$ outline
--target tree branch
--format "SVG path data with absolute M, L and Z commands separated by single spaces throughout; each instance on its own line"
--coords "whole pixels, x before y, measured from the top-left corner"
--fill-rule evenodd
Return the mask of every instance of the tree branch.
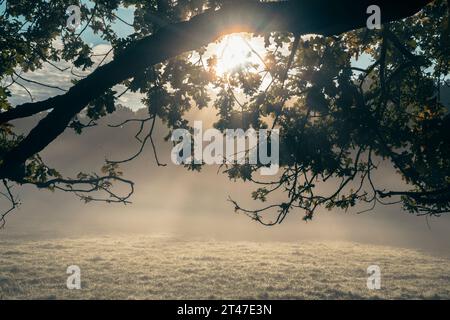
M 251 1 L 233 2 L 217 10 L 209 10 L 187 21 L 181 22 L 163 27 L 155 34 L 137 41 L 111 62 L 100 67 L 87 77 L 81 80 L 65 94 L 40 102 L 22 105 L 0 114 L 0 124 L 15 119 L 32 115 L 38 112 L 53 108 L 53 110 L 32 129 L 28 136 L 4 156 L 0 169 L 0 178 L 6 178 L 18 181 L 24 174 L 23 165 L 28 158 L 41 151 L 64 131 L 74 116 L 86 107 L 88 103 L 113 86 L 126 80 L 149 66 L 159 63 L 185 52 L 207 45 L 224 35 L 239 32 L 261 33 L 278 31 L 299 34 L 321 34 L 327 36 L 338 34 L 365 26 L 367 17 L 366 10 L 369 5 L 380 5 L 383 22 L 398 20 L 413 15 L 432 0 L 410 0 L 407 5 L 401 2 L 386 0 L 349 0 L 341 1 L 323 0 L 321 1 L 295 1 L 265 2 Z

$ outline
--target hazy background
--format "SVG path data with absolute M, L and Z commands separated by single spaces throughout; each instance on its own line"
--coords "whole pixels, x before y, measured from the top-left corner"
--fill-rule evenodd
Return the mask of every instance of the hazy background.
M 217 167 L 206 167 L 201 173 L 191 172 L 170 163 L 170 145 L 162 139 L 168 133 L 162 124 L 158 123 L 155 137 L 161 162 L 167 163 L 168 167 L 157 167 L 150 145 L 138 159 L 123 167 L 125 177 L 135 181 L 136 191 L 132 199 L 133 204 L 127 206 L 114 204 L 92 203 L 86 205 L 70 194 L 38 190 L 33 187 L 14 188 L 22 203 L 19 209 L 8 216 L 6 228 L 0 232 L 0 239 L 24 238 L 71 237 L 99 235 L 146 234 L 167 234 L 190 239 L 246 240 L 257 241 L 347 240 L 373 244 L 382 244 L 412 248 L 449 256 L 450 226 L 450 217 L 432 218 L 417 217 L 402 211 L 399 206 L 379 207 L 371 212 L 358 215 L 355 209 L 348 213 L 320 210 L 313 221 L 307 223 L 302 220 L 304 213 L 300 211 L 292 211 L 282 225 L 268 228 L 252 221 L 246 216 L 234 213 L 233 205 L 227 201 L 228 195 L 250 208 L 257 208 L 261 203 L 252 201 L 250 195 L 255 185 L 230 181 L 226 176 L 217 172 Z M 42 156 L 49 166 L 57 168 L 66 176 L 74 176 L 81 171 L 99 171 L 105 159 L 121 160 L 135 153 L 139 146 L 133 138 L 137 130 L 136 124 L 118 128 L 109 128 L 106 124 L 117 124 L 128 118 L 145 118 L 145 109 L 134 112 L 123 107 L 119 112 L 102 119 L 99 126 L 87 129 L 81 136 L 69 129 L 45 150 Z M 400 179 L 389 169 L 382 169 L 375 179 L 380 183 L 400 186 Z M 37 119 L 26 119 L 15 122 L 17 129 L 29 130 Z M 192 114 L 193 118 L 205 118 L 205 114 Z

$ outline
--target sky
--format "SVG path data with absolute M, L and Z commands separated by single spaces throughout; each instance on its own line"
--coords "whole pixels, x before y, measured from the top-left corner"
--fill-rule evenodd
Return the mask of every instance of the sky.
M 450 228 L 450 217 L 433 218 L 415 217 L 405 212 L 398 206 L 376 208 L 373 212 L 359 215 L 352 213 L 320 211 L 314 220 L 307 223 L 302 220 L 303 212 L 292 212 L 283 225 L 271 228 L 261 226 L 245 216 L 234 213 L 232 205 L 226 200 L 230 196 L 250 206 L 260 205 L 249 201 L 254 186 L 230 181 L 222 174 L 217 175 L 217 167 L 211 167 L 200 173 L 193 173 L 172 165 L 162 168 L 157 168 L 151 150 L 146 150 L 140 158 L 124 168 L 127 177 L 135 180 L 137 190 L 131 205 L 83 204 L 71 195 L 37 190 L 30 187 L 16 189 L 23 204 L 8 219 L 7 228 L 0 233 L 0 239 L 18 236 L 40 237 L 85 235 L 104 233 L 167 233 L 191 238 L 202 237 L 232 240 L 279 241 L 321 240 L 326 239 L 357 241 L 378 244 L 385 244 L 426 250 L 440 254 L 449 254 Z M 73 175 L 80 171 L 100 168 L 106 158 L 123 158 L 133 153 L 138 146 L 133 139 L 137 128 L 132 126 L 116 129 L 108 128 L 105 124 L 118 123 L 132 117 L 145 116 L 141 109 L 143 105 L 139 94 L 127 93 L 120 98 L 119 103 L 131 109 L 118 112 L 101 120 L 100 126 L 87 130 L 86 134 L 79 136 L 68 130 L 43 152 L 44 159 L 68 175 Z M 52 84 L 67 89 L 73 76 L 68 72 L 62 73 L 47 64 L 40 70 L 22 75 L 27 78 Z M 158 124 L 155 138 L 162 161 L 169 163 L 170 146 L 162 140 L 167 133 L 162 124 Z M 88 29 L 83 38 L 93 46 L 95 54 L 107 52 L 110 47 Z M 33 84 L 27 84 L 35 99 L 41 100 L 62 92 Z M 14 105 L 29 101 L 28 94 L 19 86 L 12 86 Z M 124 37 L 131 32 L 131 28 L 119 20 L 115 25 L 116 31 Z M 17 129 L 26 131 L 37 119 L 31 118 L 16 122 Z M 119 9 L 118 16 L 131 23 L 133 18 L 132 9 Z M 378 178 L 383 182 L 401 184 L 394 175 L 380 174 Z M 200 112 L 191 117 L 203 119 L 210 115 Z M 116 87 L 119 93 L 124 88 Z M 77 73 L 84 74 L 80 69 Z

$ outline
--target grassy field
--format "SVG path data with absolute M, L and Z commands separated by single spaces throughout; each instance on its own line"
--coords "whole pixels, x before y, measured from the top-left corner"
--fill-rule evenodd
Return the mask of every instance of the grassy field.
M 361 299 L 374 298 L 429 299 L 450 298 L 450 260 L 428 256 L 418 252 L 404 249 L 339 242 L 322 242 L 288 243 L 277 242 L 263 243 L 211 241 L 186 241 L 169 237 L 133 236 L 46 240 L 33 241 L 27 240 L 1 240 L 0 245 L 0 298 L 5 299 L 212 299 Z M 382 273 L 382 289 L 373 291 L 367 289 L 366 283 L 367 279 L 366 270 L 369 265 L 380 265 Z M 66 270 L 69 265 L 77 265 L 81 268 L 82 290 L 68 290 L 66 286 Z

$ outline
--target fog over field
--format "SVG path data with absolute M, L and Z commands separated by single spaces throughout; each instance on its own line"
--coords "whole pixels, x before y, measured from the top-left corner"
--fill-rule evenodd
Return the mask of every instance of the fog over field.
M 346 212 L 320 210 L 314 220 L 307 223 L 302 220 L 304 212 L 293 211 L 282 225 L 270 228 L 251 221 L 248 217 L 234 213 L 232 204 L 227 201 L 228 195 L 251 208 L 261 204 L 250 200 L 254 186 L 229 180 L 214 167 L 205 168 L 201 173 L 188 172 L 185 168 L 173 166 L 157 167 L 151 150 L 146 150 L 139 159 L 123 168 L 126 177 L 136 181 L 136 191 L 131 205 L 84 204 L 71 195 L 60 192 L 38 191 L 28 187 L 14 189 L 22 203 L 21 208 L 7 216 L 7 225 L 0 233 L 0 297 L 4 299 L 31 298 L 146 298 L 150 299 L 163 298 L 275 298 L 335 299 L 396 298 L 450 298 L 450 250 L 450 219 L 446 216 L 430 219 L 416 217 L 402 211 L 400 207 L 378 207 L 372 212 L 356 214 L 357 209 Z M 117 129 L 101 126 L 88 129 L 81 137 L 68 130 L 42 154 L 48 164 L 61 169 L 65 175 L 74 176 L 80 171 L 100 168 L 105 158 L 122 159 L 134 153 L 139 145 L 129 142 L 138 127 L 132 125 Z M 66 288 L 66 268 L 71 265 L 79 265 L 82 276 L 82 291 L 71 291 Z M 370 291 L 366 285 L 366 268 L 371 265 L 379 265 L 382 273 L 382 290 Z M 167 133 L 160 124 L 156 138 L 161 161 L 169 164 L 170 146 L 162 140 Z M 116 114 L 101 120 L 102 125 L 119 123 L 128 118 L 143 115 L 124 109 Z M 398 183 L 396 175 L 384 172 L 375 179 L 386 184 Z M 22 127 L 26 121 L 37 121 L 28 119 L 15 125 Z
M 450 260 L 432 257 L 413 250 L 403 250 L 382 246 L 364 245 L 347 242 L 276 242 L 264 243 L 233 241 L 188 241 L 166 236 L 116 236 L 110 237 L 71 239 L 62 239 L 55 241 L 5 241 L 0 248 L 0 293 L 2 298 L 13 299 L 182 299 L 450 299 Z M 79 265 L 81 272 L 81 290 L 67 290 L 66 285 L 66 267 L 74 264 Z M 370 265 L 378 265 L 381 269 L 381 290 L 368 290 L 366 269 Z

